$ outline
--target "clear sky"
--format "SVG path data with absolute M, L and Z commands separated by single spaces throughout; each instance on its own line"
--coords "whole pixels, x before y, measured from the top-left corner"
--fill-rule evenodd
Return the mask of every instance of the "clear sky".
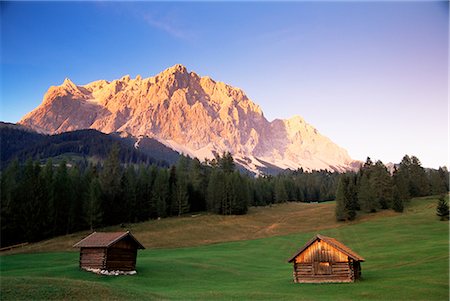
M 252 100 L 260 105 L 269 120 L 300 115 L 322 133 L 347 150 L 354 159 L 364 160 L 367 156 L 387 162 L 399 162 L 404 154 L 417 155 L 425 167 L 448 165 L 448 95 L 449 2 L 445 1 L 425 2 L 255 2 L 36 2 L 5 2 L 1 1 L 1 121 L 15 122 L 38 105 L 49 86 L 61 84 L 66 76 L 79 85 L 100 79 L 114 80 L 125 75 L 149 77 L 177 63 L 183 64 L 190 70 L 243 89 Z

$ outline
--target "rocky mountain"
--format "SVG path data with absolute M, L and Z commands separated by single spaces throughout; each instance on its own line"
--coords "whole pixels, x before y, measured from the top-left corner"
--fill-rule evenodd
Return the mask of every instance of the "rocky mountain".
M 110 82 L 101 80 L 80 86 L 67 79 L 59 86 L 51 86 L 44 97 L 42 104 L 25 116 L 19 123 L 41 132 L 51 134 L 83 129 L 95 129 L 105 133 L 120 132 L 127 133 L 137 138 L 150 137 L 177 151 L 202 160 L 213 158 L 215 153 L 230 151 L 238 162 L 254 172 L 270 167 L 312 170 L 324 169 L 340 171 L 352 169 L 355 164 L 346 151 L 321 134 L 299 116 L 286 120 L 277 119 L 271 122 L 266 119 L 260 107 L 250 100 L 242 90 L 214 80 L 206 76 L 202 77 L 180 65 L 176 65 L 153 77 L 143 79 L 140 75 L 133 79 L 129 75 Z

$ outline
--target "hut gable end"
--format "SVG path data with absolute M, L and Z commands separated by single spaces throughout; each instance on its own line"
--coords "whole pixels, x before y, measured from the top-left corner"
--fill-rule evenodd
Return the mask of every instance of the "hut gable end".
M 108 232 L 106 233 L 94 232 L 77 243 L 73 247 L 80 247 L 80 268 L 85 269 L 115 270 L 128 271 L 133 271 L 136 265 L 137 249 L 145 249 L 134 237 L 130 232 Z
M 328 245 L 330 249 L 331 248 L 338 251 L 343 254 L 344 254 L 350 258 L 357 261 L 365 261 L 365 259 L 349 248 L 335 239 L 333 238 L 317 234 L 301 248 L 290 258 L 289 258 L 288 262 L 293 262 L 296 258 L 298 256 L 314 244 L 318 242 L 324 242 L 323 246 L 324 245 Z
M 365 261 L 362 257 L 343 244 L 332 238 L 317 234 L 293 255 L 288 261 L 294 265 L 293 277 L 295 283 L 312 283 L 335 282 L 352 282 L 361 277 L 361 269 L 360 262 Z

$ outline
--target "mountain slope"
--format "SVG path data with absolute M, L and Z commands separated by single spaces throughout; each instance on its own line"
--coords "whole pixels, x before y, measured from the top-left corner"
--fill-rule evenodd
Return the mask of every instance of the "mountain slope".
M 352 160 L 345 150 L 335 144 L 298 116 L 287 120 L 276 120 L 269 122 L 264 116 L 259 106 L 252 102 L 242 90 L 187 71 L 183 65 L 176 65 L 153 77 L 143 79 L 139 76 L 132 80 L 128 75 L 111 82 L 103 80 L 96 81 L 83 86 L 77 86 L 67 78 L 61 86 L 51 86 L 44 97 L 43 103 L 21 120 L 21 124 L 45 133 L 58 133 L 86 128 L 96 129 L 105 133 L 118 132 L 126 132 L 135 137 L 148 136 L 156 139 L 167 146 L 180 152 L 200 159 L 213 158 L 215 153 L 230 151 L 239 162 L 244 162 L 247 168 L 254 171 L 267 167 L 263 162 L 282 168 L 326 169 L 341 171 L 353 168 Z
M 134 146 L 137 140 L 133 137 L 122 137 L 116 134 L 116 133 L 109 135 L 93 130 L 82 130 L 52 135 L 46 135 L 37 133 L 29 130 L 21 126 L 0 122 L 1 154 L 0 160 L 2 168 L 6 166 L 10 161 L 16 158 L 23 162 L 29 158 L 38 159 L 44 159 L 62 156 L 66 156 L 93 157 L 102 159 L 106 158 L 111 149 L 114 144 L 119 144 L 120 148 L 120 158 L 125 164 L 130 162 L 137 163 L 143 162 L 156 164 L 167 166 L 176 162 L 180 155 L 153 139 L 141 137 L 142 145 L 138 150 Z

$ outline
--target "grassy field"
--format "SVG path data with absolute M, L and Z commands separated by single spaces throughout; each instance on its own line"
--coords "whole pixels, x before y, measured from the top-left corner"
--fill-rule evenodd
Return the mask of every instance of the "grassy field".
M 336 222 L 334 215 L 335 202 L 327 202 L 318 204 L 296 203 L 292 202 L 264 207 L 250 207 L 248 215 L 236 216 L 224 216 L 205 213 L 180 217 L 168 218 L 140 223 L 125 225 L 124 229 L 117 226 L 101 229 L 101 231 L 119 231 L 130 230 L 146 248 L 152 249 L 159 248 L 175 248 L 195 246 L 224 242 L 237 241 L 276 236 L 297 233 L 319 231 L 343 226 L 347 224 Z M 85 231 L 55 238 L 34 244 L 8 252 L 7 254 L 58 251 L 75 251 L 72 246 L 91 232 Z M 375 219 L 385 216 L 396 216 L 400 214 L 391 211 L 383 211 L 378 213 L 359 216 L 353 224 Z
M 251 231 L 246 227 L 260 219 L 252 215 L 267 216 L 260 229 L 253 229 L 253 234 L 275 229 L 265 238 L 202 245 L 195 247 L 175 248 L 177 244 L 166 242 L 170 248 L 150 249 L 138 252 L 138 275 L 116 277 L 100 276 L 78 270 L 78 252 L 52 252 L 1 256 L 1 300 L 35 299 L 80 300 L 89 299 L 206 300 L 210 299 L 233 300 L 257 299 L 262 300 L 449 300 L 449 241 L 448 222 L 440 222 L 435 215 L 436 198 L 423 198 L 413 200 L 403 215 L 386 213 L 364 217 L 358 222 L 337 227 L 332 219 L 324 218 L 334 224 L 325 226 L 319 220 L 320 211 L 310 217 L 314 226 L 304 226 L 295 233 L 282 221 L 272 228 L 266 222 L 271 220 L 265 210 L 272 213 L 285 210 L 277 207 L 254 212 L 246 218 L 252 220 L 243 229 L 237 224 L 235 232 L 243 230 L 244 234 L 228 235 L 228 230 L 224 232 L 228 240 L 248 239 Z M 337 238 L 367 259 L 362 265 L 363 280 L 353 284 L 293 284 L 292 279 L 292 266 L 286 263 L 287 258 L 315 234 L 319 228 L 322 234 Z M 133 226 L 137 237 L 141 240 L 139 228 L 145 225 L 156 225 L 157 221 Z M 308 206 L 330 206 L 325 209 L 332 211 L 333 203 Z M 285 229 L 290 234 L 280 236 L 277 229 Z M 203 224 L 205 231 L 215 224 Z M 53 248 L 63 247 L 53 240 Z M 215 216 L 207 216 L 205 219 L 223 219 Z M 175 219 L 169 223 L 184 223 Z M 186 229 L 186 235 L 191 236 L 190 229 Z M 168 230 L 167 235 L 178 233 Z M 211 241 L 202 239 L 205 244 Z

